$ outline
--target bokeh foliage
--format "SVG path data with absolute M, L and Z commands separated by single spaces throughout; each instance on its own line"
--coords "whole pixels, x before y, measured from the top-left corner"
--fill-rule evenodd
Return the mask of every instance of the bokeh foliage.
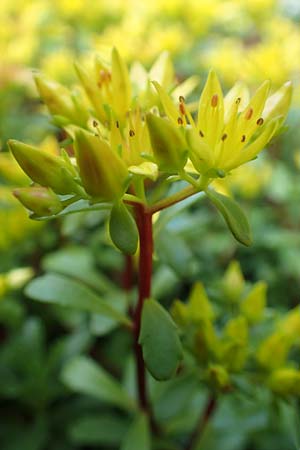
M 300 287 L 299 238 L 300 160 L 300 90 L 300 9 L 297 1 L 262 0 L 188 1 L 172 0 L 144 2 L 115 0 L 98 2 L 30 0 L 2 0 L 0 7 L 0 41 L 1 59 L 0 82 L 0 140 L 3 151 L 0 156 L 1 187 L 0 192 L 1 253 L 0 306 L 1 335 L 0 368 L 1 423 L 0 442 L 3 450 L 26 449 L 42 449 L 119 448 L 121 440 L 129 432 L 128 443 L 141 433 L 147 449 L 147 430 L 142 416 L 132 425 L 132 406 L 106 374 L 113 374 L 130 393 L 133 389 L 132 363 L 128 357 L 130 342 L 126 333 L 118 328 L 114 320 L 80 308 L 70 310 L 60 306 L 39 304 L 29 299 L 19 287 L 25 280 L 11 276 L 18 267 L 32 267 L 36 276 L 47 272 L 49 286 L 71 283 L 69 292 L 74 292 L 78 283 L 124 312 L 126 300 L 120 288 L 124 264 L 122 256 L 111 247 L 105 223 L 106 212 L 82 213 L 42 225 L 31 221 L 10 194 L 11 188 L 29 183 L 6 152 L 6 140 L 13 137 L 43 146 L 54 152 L 56 129 L 49 121 L 32 82 L 32 69 L 40 69 L 51 77 L 68 84 L 74 83 L 73 61 L 76 57 L 88 64 L 91 50 L 107 55 L 112 45 L 117 46 L 130 63 L 140 59 L 148 68 L 162 49 L 171 52 L 179 81 L 192 73 L 199 74 L 201 87 L 210 66 L 217 70 L 226 88 L 240 78 L 253 87 L 266 78 L 271 79 L 273 90 L 290 78 L 294 84 L 294 97 L 285 132 L 262 159 L 240 169 L 217 187 L 223 192 L 233 192 L 248 212 L 253 230 L 253 247 L 243 249 L 229 236 L 216 212 L 200 197 L 197 201 L 175 206 L 161 214 L 155 225 L 157 244 L 153 296 L 169 307 L 177 297 L 186 302 L 194 282 L 202 281 L 216 310 L 217 326 L 222 328 L 236 306 L 225 302 L 224 285 L 228 265 L 234 258 L 240 262 L 246 282 L 245 289 L 262 280 L 268 285 L 266 320 L 251 335 L 252 351 L 260 338 L 272 335 L 274 324 L 283 322 L 287 312 L 298 305 Z M 237 375 L 240 392 L 224 395 L 218 412 L 197 448 L 232 450 L 291 450 L 299 447 L 299 437 L 295 433 L 299 411 L 295 397 L 292 404 L 274 397 L 264 385 L 253 388 L 248 379 Z M 153 380 L 152 394 L 156 401 L 156 414 L 165 425 L 170 436 L 180 441 L 191 430 L 206 393 L 207 374 L 199 367 L 200 381 L 190 375 L 159 384 Z M 100 362 L 104 370 L 95 386 L 83 382 L 94 368 L 93 361 Z M 295 370 L 299 368 L 299 347 L 289 347 L 288 355 Z M 171 448 L 168 443 L 157 442 L 157 448 Z M 100 389 L 108 382 L 106 398 Z M 238 285 L 239 280 L 233 277 L 229 285 Z M 76 368 L 78 379 L 73 378 Z M 47 283 L 42 289 L 48 291 Z

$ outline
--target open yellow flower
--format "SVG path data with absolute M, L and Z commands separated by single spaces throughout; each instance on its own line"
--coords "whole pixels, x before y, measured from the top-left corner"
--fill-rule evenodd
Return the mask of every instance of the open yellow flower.
M 180 97 L 178 105 L 174 104 L 162 87 L 155 83 L 158 92 L 166 114 L 173 123 L 180 127 L 184 127 L 186 139 L 189 149 L 189 157 L 196 171 L 209 177 L 224 176 L 233 169 L 255 158 L 276 133 L 282 124 L 287 114 L 291 99 L 292 88 L 290 82 L 285 83 L 277 92 L 268 98 L 270 84 L 267 80 L 261 85 L 250 100 L 248 89 L 243 83 L 237 82 L 224 98 L 220 83 L 215 72 L 210 71 L 199 101 L 197 118 L 194 120 L 185 104 L 184 98 Z

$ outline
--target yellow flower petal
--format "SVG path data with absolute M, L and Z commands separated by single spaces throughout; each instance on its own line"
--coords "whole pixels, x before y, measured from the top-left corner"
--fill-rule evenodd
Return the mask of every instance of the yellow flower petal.
M 215 72 L 211 70 L 209 73 L 207 80 L 201 95 L 199 103 L 197 128 L 204 136 L 205 140 L 210 147 L 213 148 L 216 142 L 220 137 L 224 124 L 224 114 L 223 95 L 220 83 Z

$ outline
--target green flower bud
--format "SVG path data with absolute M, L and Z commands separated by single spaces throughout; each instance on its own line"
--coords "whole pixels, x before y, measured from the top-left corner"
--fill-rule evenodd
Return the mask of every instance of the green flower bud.
M 209 321 L 204 321 L 199 327 L 196 331 L 193 338 L 193 351 L 199 362 L 203 363 L 207 363 L 210 359 L 215 357 L 219 351 L 219 345 L 218 338 L 215 331 L 213 324 Z
M 37 148 L 11 139 L 8 143 L 10 149 L 18 163 L 26 174 L 36 183 L 46 187 L 50 187 L 55 192 L 59 194 L 68 194 L 76 192 L 76 184 L 71 174 L 65 161 L 59 157 Z
M 262 319 L 264 310 L 266 305 L 266 296 L 267 286 L 265 282 L 261 281 L 261 282 L 256 283 L 252 289 L 246 297 L 241 304 L 241 312 L 247 319 L 251 323 L 256 323 Z
M 69 119 L 73 122 L 77 123 L 76 116 L 76 109 L 71 96 L 70 92 L 63 86 L 56 82 L 48 80 L 44 76 L 40 74 L 36 74 L 34 78 L 36 85 L 38 91 L 40 96 L 47 106 L 49 110 L 49 112 L 53 115 L 63 116 Z
M 182 170 L 187 160 L 187 145 L 184 137 L 179 128 L 168 120 L 148 113 L 147 118 L 147 123 L 154 155 L 157 162 L 160 168 L 168 172 L 178 172 Z
M 228 370 L 235 372 L 239 371 L 244 367 L 248 354 L 247 346 L 248 344 L 248 327 L 246 319 L 242 316 L 238 316 L 229 320 L 226 325 L 224 329 L 224 335 L 223 339 L 221 343 L 221 360 Z
M 291 346 L 291 343 L 282 332 L 275 332 L 264 340 L 257 349 L 256 356 L 258 363 L 263 367 L 267 369 L 274 369 L 278 368 L 284 364 Z
M 229 375 L 225 367 L 222 366 L 217 364 L 213 364 L 215 365 L 210 365 L 208 369 L 207 370 L 207 375 L 208 381 L 212 388 L 215 389 L 219 390 L 223 390 L 230 387 L 230 380 Z
M 62 204 L 59 199 L 54 192 L 50 189 L 43 187 L 29 187 L 27 188 L 18 188 L 13 191 L 14 196 L 28 209 L 35 213 L 38 217 L 53 215 L 59 213 L 63 208 Z
M 225 296 L 230 302 L 234 303 L 238 302 L 240 298 L 245 287 L 245 281 L 241 269 L 240 265 L 238 261 L 232 261 L 228 267 L 226 271 L 222 280 L 222 289 Z
M 280 123 L 281 125 L 286 117 L 289 109 L 292 97 L 292 85 L 290 81 L 289 81 L 284 84 L 271 96 L 267 100 L 263 111 L 262 116 L 264 120 L 269 120 L 273 118 L 278 116 L 282 116 Z
M 281 368 L 272 372 L 269 378 L 267 383 L 270 389 L 276 393 L 282 395 L 300 395 L 300 371 L 293 368 Z
M 111 201 L 116 200 L 121 197 L 124 192 L 128 172 L 125 164 L 118 154 L 103 140 L 98 136 L 96 136 L 82 129 L 75 130 L 75 145 L 76 157 L 83 186 L 88 194 L 93 197 L 105 201 Z
M 78 77 L 89 99 L 95 110 L 95 112 L 98 118 L 103 121 L 107 120 L 107 116 L 103 105 L 106 101 L 107 104 L 107 99 L 103 98 L 103 94 L 96 81 L 94 76 L 90 73 L 83 67 L 77 63 L 75 63 L 75 69 Z
M 214 314 L 213 310 L 212 305 L 207 296 L 203 285 L 199 282 L 195 283 L 189 296 L 187 307 L 188 309 L 188 315 L 190 320 L 195 323 L 200 322 L 210 321 L 214 318 Z
M 188 323 L 188 313 L 187 306 L 179 300 L 175 300 L 172 305 L 170 311 L 172 317 L 175 322 L 179 327 L 183 327 L 187 325 Z

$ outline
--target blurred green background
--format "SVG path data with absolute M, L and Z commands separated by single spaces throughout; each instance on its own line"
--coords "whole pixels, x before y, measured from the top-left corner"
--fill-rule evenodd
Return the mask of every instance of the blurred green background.
M 219 187 L 223 192 L 234 193 L 247 212 L 253 229 L 254 243 L 250 249 L 244 249 L 232 239 L 218 215 L 201 199 L 179 214 L 175 207 L 157 234 L 157 259 L 155 264 L 154 289 L 156 296 L 167 305 L 176 297 L 185 298 L 192 284 L 200 279 L 212 296 L 230 261 L 239 260 L 247 282 L 265 281 L 268 286 L 268 304 L 281 314 L 299 303 L 300 286 L 300 3 L 296 0 L 154 0 L 150 2 L 113 0 L 2 0 L 0 6 L 0 209 L 0 424 L 0 447 L 4 450 L 74 449 L 87 448 L 118 448 L 117 434 L 121 435 L 128 425 L 123 416 L 115 417 L 98 409 L 97 401 L 72 394 L 60 381 L 61 368 L 71 355 L 90 353 L 114 374 L 121 375 L 125 366 L 122 357 L 128 350 L 130 343 L 119 331 L 112 332 L 82 313 L 36 304 L 22 294 L 22 286 L 29 278 L 46 270 L 65 273 L 68 268 L 103 293 L 112 289 L 112 283 L 121 283 L 124 262 L 120 254 L 110 246 L 105 225 L 105 214 L 94 213 L 71 215 L 64 219 L 42 223 L 30 221 L 26 212 L 14 199 L 11 193 L 13 187 L 29 184 L 26 177 L 11 160 L 6 147 L 7 139 L 14 138 L 46 147 L 54 147 L 57 131 L 48 119 L 44 106 L 40 103 L 32 81 L 32 70 L 39 69 L 51 78 L 70 85 L 76 81 L 72 62 L 76 59 L 87 60 L 96 52 L 107 54 L 115 45 L 130 65 L 137 59 L 149 68 L 160 52 L 166 50 L 171 54 L 179 81 L 194 73 L 200 76 L 198 95 L 209 70 L 212 66 L 218 73 L 225 91 L 238 79 L 244 80 L 253 90 L 265 79 L 271 79 L 273 91 L 287 80 L 293 80 L 294 94 L 286 130 L 258 160 L 239 169 Z M 283 420 L 272 420 L 272 411 L 262 418 L 261 405 L 258 400 L 255 405 L 244 405 L 244 412 L 239 412 L 240 403 L 231 408 L 227 405 L 216 426 L 222 434 L 227 429 L 224 440 L 207 443 L 205 450 L 287 450 L 296 448 Z M 89 431 L 78 424 L 84 414 L 87 418 L 97 414 L 106 426 L 118 431 L 113 442 Z M 242 416 L 248 414 L 239 433 L 234 432 Z

